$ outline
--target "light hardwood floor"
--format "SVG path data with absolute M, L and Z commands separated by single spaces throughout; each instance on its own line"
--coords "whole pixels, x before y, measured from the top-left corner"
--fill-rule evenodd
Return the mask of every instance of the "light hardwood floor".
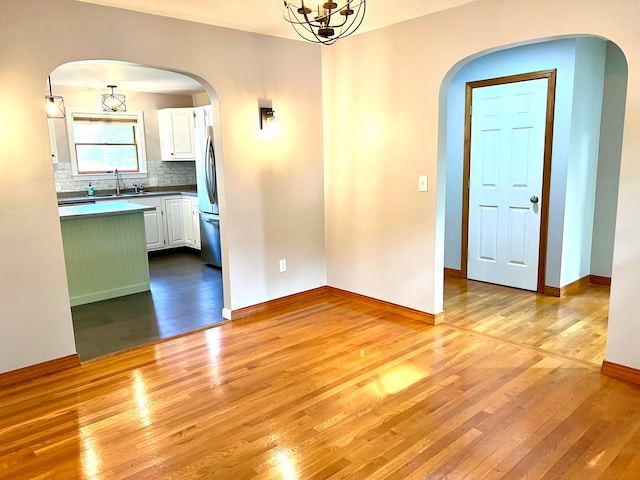
M 609 304 L 609 287 L 590 284 L 577 288 L 562 298 L 542 295 L 527 291 L 478 282 L 452 278 L 447 278 L 445 282 L 445 317 L 448 324 L 519 344 L 539 348 L 548 352 L 600 366 L 604 360 L 606 344 Z
M 640 388 L 599 375 L 597 366 L 515 341 L 453 325 L 428 326 L 351 299 L 328 295 L 292 306 L 85 364 L 80 367 L 0 391 L 0 478 L 215 479 L 496 479 L 501 478 L 640 479 Z

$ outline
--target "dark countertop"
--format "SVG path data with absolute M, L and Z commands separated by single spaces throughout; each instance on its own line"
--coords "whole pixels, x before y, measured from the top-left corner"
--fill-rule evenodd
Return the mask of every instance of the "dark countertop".
M 77 218 L 81 218 L 118 215 L 137 213 L 155 209 L 154 207 L 142 206 L 124 202 L 111 202 L 103 204 L 98 204 L 92 203 L 76 205 L 59 206 L 59 215 L 61 220 L 65 220 Z
M 197 196 L 196 185 L 186 185 L 184 186 L 170 186 L 145 188 L 144 193 L 136 193 L 132 190 L 128 189 L 119 195 L 115 195 L 115 192 L 111 190 L 105 191 L 97 191 L 93 196 L 89 196 L 84 192 L 59 192 L 57 195 L 58 201 L 58 205 L 64 205 L 92 203 L 96 201 L 125 199 L 135 197 L 140 197 L 161 196 L 172 195 Z

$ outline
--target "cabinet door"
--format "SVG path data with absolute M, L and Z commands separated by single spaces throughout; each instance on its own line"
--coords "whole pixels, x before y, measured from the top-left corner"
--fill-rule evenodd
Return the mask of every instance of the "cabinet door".
M 178 198 L 165 199 L 165 209 L 167 224 L 167 242 L 168 246 L 181 246 L 185 244 L 182 198 L 178 197 Z
M 192 204 L 192 215 L 194 239 L 194 248 L 200 251 L 201 247 L 200 224 L 200 215 L 197 203 L 197 197 L 195 200 L 195 205 Z
M 155 207 L 155 210 L 144 212 L 144 217 L 147 249 L 148 251 L 166 248 L 165 235 L 165 223 L 163 209 L 164 204 L 161 197 L 149 197 L 142 195 L 140 196 L 130 197 L 126 200 L 130 203 Z
M 161 159 L 164 161 L 195 161 L 194 132 L 194 114 L 192 108 L 158 109 L 158 123 L 161 152 Z
M 144 212 L 144 218 L 146 237 L 147 249 L 148 251 L 162 249 L 165 245 L 164 238 L 163 217 L 161 208 L 156 207 L 156 209 L 152 211 L 148 211 Z
M 182 210 L 184 225 L 184 239 L 186 246 L 193 247 L 195 243 L 194 238 L 192 206 L 190 198 L 182 198 Z
M 198 107 L 194 107 L 195 128 L 205 127 L 213 125 L 213 114 L 211 104 L 206 106 Z

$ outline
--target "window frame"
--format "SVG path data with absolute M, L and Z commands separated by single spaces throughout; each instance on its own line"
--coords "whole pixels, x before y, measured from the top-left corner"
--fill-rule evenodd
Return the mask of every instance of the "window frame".
M 73 131 L 73 126 L 74 118 L 79 119 L 85 118 L 92 119 L 107 119 L 117 117 L 123 119 L 135 121 L 137 125 L 136 143 L 138 155 L 138 160 L 139 172 L 128 172 L 124 171 L 119 175 L 123 178 L 147 178 L 148 174 L 146 152 L 145 139 L 144 116 L 142 111 L 113 112 L 93 111 L 77 108 L 68 108 L 66 117 L 67 131 L 73 177 L 77 180 L 94 180 L 109 179 L 113 177 L 113 173 L 101 173 L 97 172 L 87 173 L 83 173 L 79 172 L 76 151 L 76 144 Z

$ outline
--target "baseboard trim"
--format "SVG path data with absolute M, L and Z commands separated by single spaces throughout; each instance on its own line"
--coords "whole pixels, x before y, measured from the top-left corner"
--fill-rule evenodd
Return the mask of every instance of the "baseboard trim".
M 436 325 L 443 322 L 445 317 L 444 312 L 437 314 L 432 314 L 413 309 L 359 294 L 354 293 L 333 287 L 325 287 L 328 289 L 328 293 L 331 294 L 360 301 L 375 306 L 391 313 L 400 315 L 432 325 Z
M 435 325 L 444 322 L 445 316 L 444 312 L 434 315 L 363 295 L 354 293 L 334 287 L 326 286 L 322 286 L 313 289 L 279 298 L 251 306 L 231 311 L 231 319 L 235 321 L 241 319 L 257 314 L 283 307 L 288 306 L 294 303 L 309 300 L 326 295 L 335 295 L 363 302 L 380 308 L 388 312 L 400 315 L 416 320 L 424 322 L 430 325 Z
M 72 307 L 109 299 L 145 292 L 150 290 L 150 281 L 129 285 L 113 289 L 100 291 L 87 294 L 79 295 L 70 297 L 70 303 Z
M 461 270 L 457 269 L 448 268 L 444 268 L 444 278 L 458 278 L 458 279 L 462 278 L 462 274 Z
M 68 369 L 80 366 L 80 360 L 78 354 L 74 354 L 59 358 L 11 371 L 0 373 L 0 388 L 3 388 L 20 383 L 26 382 L 40 377 L 48 375 Z
M 571 294 L 587 285 L 591 284 L 609 286 L 611 285 L 611 278 L 602 276 L 592 275 L 587 275 L 563 287 L 544 286 L 543 294 L 558 297 L 562 297 Z
M 617 364 L 604 360 L 601 369 L 601 374 L 609 377 L 628 382 L 635 384 L 640 385 L 640 370 Z
M 254 305 L 230 311 L 230 316 L 231 320 L 238 320 L 253 315 L 278 308 L 284 307 L 297 302 L 304 301 L 327 294 L 327 287 L 323 286 L 294 294 L 278 298 Z
M 557 287 L 553 287 L 545 285 L 543 290 L 543 294 L 546 295 L 550 296 L 559 297 L 561 296 L 561 288 Z
M 589 283 L 597 285 L 609 286 L 610 288 L 611 284 L 611 278 L 609 277 L 594 275 L 589 275 Z
M 571 294 L 578 290 L 587 286 L 590 282 L 590 275 L 587 275 L 561 288 L 561 296 Z

